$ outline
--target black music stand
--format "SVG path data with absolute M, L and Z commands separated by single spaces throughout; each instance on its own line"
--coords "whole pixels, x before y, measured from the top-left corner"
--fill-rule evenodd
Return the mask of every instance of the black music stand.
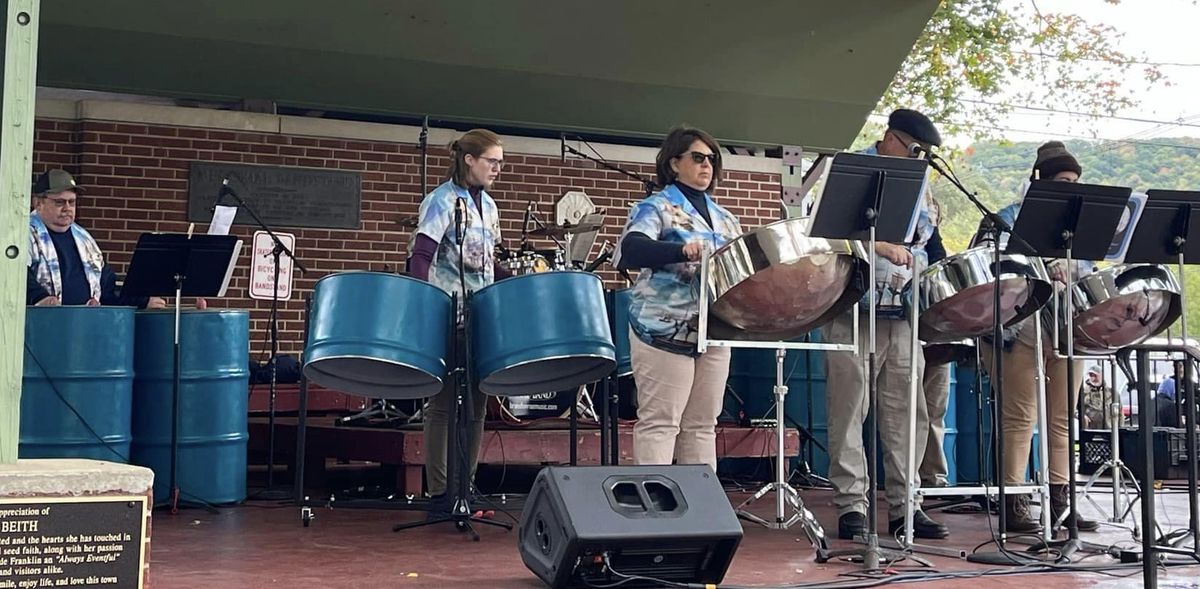
M 1076 522 L 1078 518 L 1074 461 L 1074 448 L 1077 435 L 1075 424 L 1072 384 L 1074 380 L 1073 287 L 1072 271 L 1075 260 L 1097 261 L 1105 259 L 1117 227 L 1132 192 L 1130 188 L 1105 186 L 1046 180 L 1034 180 L 1027 191 L 1018 216 L 1013 225 L 1013 233 L 1021 239 L 1010 240 L 1006 249 L 1008 253 L 1065 259 L 1067 288 L 1065 298 L 1067 377 L 1065 384 L 1068 422 L 1068 464 L 1069 512 L 1067 516 L 1068 539 L 1060 548 L 1063 558 L 1067 558 L 1081 547 Z M 1004 500 L 1004 476 L 1002 472 L 998 484 L 1002 509 Z M 997 463 L 1003 464 L 1001 449 L 997 454 Z M 1049 325 L 1050 330 L 1058 330 L 1058 325 Z M 1060 353 L 1060 347 L 1055 345 L 1054 353 Z
M 174 297 L 174 323 L 170 489 L 168 503 L 171 507 L 171 513 L 177 513 L 182 492 L 178 484 L 178 456 L 180 381 L 181 377 L 180 308 L 182 296 L 209 297 L 223 297 L 235 265 L 241 242 L 235 236 L 219 235 L 157 234 L 145 233 L 139 237 L 122 290 L 125 296 Z M 211 509 L 208 504 L 194 497 L 194 501 L 185 501 Z
M 1142 488 L 1142 540 L 1144 548 L 1144 583 L 1153 583 L 1145 575 L 1156 575 L 1154 552 L 1183 554 L 1200 560 L 1200 516 L 1197 512 L 1197 408 L 1192 380 L 1193 357 L 1185 362 L 1185 377 L 1182 386 L 1177 383 L 1177 392 L 1184 391 L 1184 407 L 1187 414 L 1185 447 L 1188 459 L 1189 526 L 1186 534 L 1170 540 L 1170 547 L 1157 546 L 1165 539 L 1155 540 L 1153 534 L 1155 527 L 1154 489 L 1148 483 L 1153 481 L 1153 433 L 1148 420 L 1153 395 L 1143 383 L 1146 373 L 1141 372 L 1143 363 L 1148 367 L 1148 361 L 1143 358 L 1145 352 L 1138 350 L 1139 405 L 1146 408 L 1139 412 L 1139 430 L 1144 452 L 1143 463 L 1139 477 Z M 1185 264 L 1200 264 L 1200 239 L 1189 240 L 1191 227 L 1200 227 L 1200 191 L 1150 190 L 1140 219 L 1136 227 L 1124 259 L 1126 263 L 1177 264 L 1182 306 L 1186 309 L 1187 295 L 1184 276 Z M 1180 316 L 1182 331 L 1182 346 L 1188 346 L 1187 322 L 1185 313 Z M 1178 548 L 1189 535 L 1194 543 L 1190 552 Z
M 905 242 L 913 225 L 928 174 L 928 162 L 922 159 L 900 158 L 850 153 L 838 153 L 834 157 L 825 183 L 815 208 L 809 234 L 814 237 L 863 241 L 868 242 L 871 288 L 875 288 L 875 245 L 878 240 L 894 243 Z M 878 570 L 880 561 L 904 558 L 905 554 L 880 548 L 877 527 L 876 498 L 876 458 L 878 450 L 876 401 L 877 389 L 874 374 L 876 359 L 875 294 L 871 292 L 868 309 L 868 355 L 865 378 L 868 384 L 867 444 L 868 503 L 867 514 L 868 527 L 865 548 L 830 551 L 822 545 L 817 546 L 817 563 L 844 556 L 860 556 L 867 570 Z

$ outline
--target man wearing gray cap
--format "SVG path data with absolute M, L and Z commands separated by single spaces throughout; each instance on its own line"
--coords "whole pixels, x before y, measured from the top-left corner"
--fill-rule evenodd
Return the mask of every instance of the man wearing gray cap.
M 30 216 L 30 263 L 27 274 L 27 304 L 41 306 L 74 305 L 126 305 L 150 308 L 162 308 L 166 306 L 165 300 L 159 297 L 143 298 L 129 298 L 120 296 L 115 273 L 105 262 L 104 257 L 94 238 L 82 227 L 75 222 L 78 194 L 83 191 L 70 174 L 63 169 L 52 169 L 39 176 L 33 187 L 35 206 Z
M 902 532 L 908 483 L 908 412 L 910 405 L 910 367 L 916 361 L 918 376 L 924 373 L 924 358 L 911 356 L 911 330 L 902 293 L 904 285 L 926 264 L 926 247 L 935 236 L 927 196 L 921 203 L 913 244 L 877 243 L 875 285 L 867 295 L 876 297 L 877 330 L 875 378 L 878 397 L 879 435 L 883 442 L 884 476 L 889 512 L 888 535 Z M 829 392 L 827 396 L 830 464 L 829 478 L 834 488 L 834 501 L 839 513 L 838 536 L 844 540 L 865 533 L 868 485 L 862 428 L 868 412 L 863 356 L 839 353 L 826 354 Z M 882 138 L 862 153 L 898 157 L 916 157 L 943 142 L 935 126 L 925 115 L 907 108 L 892 112 Z M 925 454 L 929 428 L 929 416 L 924 389 L 917 386 L 917 437 L 913 441 L 918 459 Z M 846 342 L 852 338 L 853 312 L 848 312 L 823 327 L 823 341 Z M 918 509 L 914 515 L 914 538 L 945 538 L 949 530 Z M 858 340 L 868 345 L 867 319 L 860 318 Z M 864 311 L 869 300 L 865 298 L 859 307 Z

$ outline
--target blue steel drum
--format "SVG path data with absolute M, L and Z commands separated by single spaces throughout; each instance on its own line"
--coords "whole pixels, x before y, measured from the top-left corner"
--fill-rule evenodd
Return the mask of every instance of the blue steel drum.
M 246 496 L 247 447 L 248 440 L 249 316 L 247 311 L 223 310 L 188 310 L 180 313 L 180 387 L 179 391 L 177 481 L 184 501 L 197 499 L 209 503 L 220 504 L 241 502 Z M 174 358 L 174 312 L 169 309 L 137 312 L 134 392 L 132 463 L 150 468 L 154 473 L 154 502 L 166 501 L 170 493 Z
M 598 380 L 612 372 L 616 365 L 616 352 L 606 311 L 602 282 L 595 274 L 576 271 L 529 274 L 510 278 L 485 287 L 471 297 L 469 325 L 474 366 L 481 391 L 500 396 L 526 395 L 573 389 Z
M 20 404 L 19 458 L 86 458 L 116 462 L 128 462 L 131 439 L 132 390 L 134 373 L 134 309 L 130 307 L 85 307 L 81 306 L 30 307 L 26 311 L 25 346 Z
M 632 374 L 631 352 L 629 336 L 629 310 L 632 288 L 612 291 L 607 301 L 611 303 L 610 312 L 613 321 L 613 339 L 616 351 L 617 369 L 617 376 L 626 376 Z
M 305 358 L 304 372 L 309 380 L 324 387 L 380 399 L 415 399 L 437 395 L 447 373 L 446 356 L 453 301 L 446 292 L 424 281 L 399 275 L 373 272 L 346 272 L 323 277 L 315 286 Z

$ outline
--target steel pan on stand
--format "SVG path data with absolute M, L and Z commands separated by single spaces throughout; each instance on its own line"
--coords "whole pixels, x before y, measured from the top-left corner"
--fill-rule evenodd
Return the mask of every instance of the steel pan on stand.
M 318 281 L 314 289 L 309 335 L 306 343 L 304 373 L 308 379 L 324 387 L 378 399 L 412 399 L 432 396 L 441 391 L 447 371 L 446 354 L 450 342 L 448 328 L 452 311 L 451 297 L 444 291 L 424 281 L 399 275 L 371 272 L 346 272 L 327 276 Z
M 1182 315 L 1181 288 L 1176 278 L 1168 266 L 1148 264 L 1120 264 L 1078 278 L 1072 288 L 1074 350 L 1076 354 L 1095 355 L 1108 355 L 1124 347 L 1140 343 L 1164 331 Z M 1065 353 L 1066 340 L 1066 297 L 1063 291 L 1055 296 L 1060 300 L 1044 308 L 1046 324 L 1057 328 L 1054 348 Z M 1053 316 L 1057 307 L 1058 318 Z
M 576 271 L 528 274 L 507 279 L 478 290 L 469 300 L 471 319 L 469 326 L 474 365 L 480 391 L 497 396 L 526 395 L 566 390 L 594 382 L 609 374 L 616 366 L 616 352 L 606 312 L 602 282 L 595 274 Z M 548 317 L 546 321 L 535 321 L 536 317 Z
M 711 302 L 710 307 L 701 306 L 702 325 L 706 311 L 725 324 L 714 328 L 714 335 L 737 340 L 785 341 L 795 339 L 833 319 L 860 300 L 867 287 L 868 263 L 857 242 L 808 237 L 804 232 L 805 219 L 785 219 L 752 230 L 730 241 L 706 258 L 704 297 Z
M 858 348 L 858 330 L 854 329 L 854 340 L 848 344 L 796 342 L 797 338 L 855 306 L 867 289 L 870 264 L 857 242 L 809 237 L 805 230 L 807 219 L 795 218 L 775 222 L 747 232 L 701 258 L 699 281 L 698 351 L 702 353 L 709 347 L 776 349 L 775 417 L 776 466 L 775 479 L 738 506 L 738 516 L 767 527 L 783 530 L 800 521 L 807 537 L 820 552 L 827 548 L 824 531 L 811 512 L 804 505 L 797 490 L 787 483 L 784 454 L 784 411 L 787 388 L 783 365 L 787 349 L 853 352 Z M 747 505 L 774 490 L 777 510 L 773 522 L 746 511 Z
M 1006 327 L 1030 316 L 1049 301 L 1053 290 L 1045 267 L 1039 258 L 1002 254 L 999 269 L 994 266 L 991 249 L 984 247 L 976 247 L 948 257 L 931 265 L 920 275 L 919 337 L 927 343 L 948 342 L 989 335 L 993 325 L 993 284 L 999 280 L 1001 291 L 1001 323 Z

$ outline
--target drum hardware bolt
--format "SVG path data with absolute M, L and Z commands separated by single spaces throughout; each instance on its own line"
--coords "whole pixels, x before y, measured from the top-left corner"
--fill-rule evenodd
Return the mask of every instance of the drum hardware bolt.
M 406 502 L 411 504 L 414 501 L 415 497 L 413 494 L 406 494 L 405 496 Z
M 309 527 L 312 521 L 316 519 L 316 516 L 309 507 L 303 507 L 301 511 L 301 515 L 302 523 L 303 527 Z
M 500 501 L 501 504 L 506 504 L 507 502 L 507 495 L 505 494 L 501 494 Z
M 16 245 L 11 245 L 6 248 L 5 252 L 6 256 L 10 259 L 16 259 L 19 254 L 19 249 Z

